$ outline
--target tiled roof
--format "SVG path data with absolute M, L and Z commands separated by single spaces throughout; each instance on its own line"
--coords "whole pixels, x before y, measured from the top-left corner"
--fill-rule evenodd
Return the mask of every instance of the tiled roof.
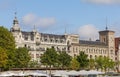
M 106 44 L 99 41 L 92 41 L 80 40 L 79 42 L 80 44 L 84 44 L 85 46 L 85 44 L 90 45 L 101 45 L 106 46 Z
M 51 34 L 44 33 L 40 33 L 41 35 L 41 37 L 45 37 L 56 38 L 65 39 L 65 35 L 61 35 Z M 28 32 L 22 31 L 22 34 L 27 36 L 30 35 L 28 36 L 32 35 L 33 32 Z
M 22 31 L 22 34 L 25 35 L 31 35 L 33 33 L 31 32 Z
M 65 35 L 61 35 L 51 34 L 41 33 L 41 36 L 44 37 L 48 37 L 53 38 L 51 37 L 56 38 L 65 38 Z

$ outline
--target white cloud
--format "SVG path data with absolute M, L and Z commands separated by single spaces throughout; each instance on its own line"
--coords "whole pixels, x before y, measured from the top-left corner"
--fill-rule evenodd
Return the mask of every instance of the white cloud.
M 116 4 L 120 3 L 120 0 L 81 0 L 83 1 L 92 3 L 99 4 Z
M 33 25 L 44 27 L 47 27 L 55 24 L 56 22 L 56 21 L 54 17 L 42 18 L 38 16 L 37 16 L 34 14 L 28 14 L 23 17 L 23 22 L 24 24 L 30 26 L 28 25 L 32 26 L 30 25 L 34 26 Z
M 90 24 L 86 25 L 84 25 L 79 28 L 78 32 L 80 36 L 81 39 L 89 40 L 91 37 L 91 40 L 95 40 L 98 39 L 98 30 L 94 25 Z

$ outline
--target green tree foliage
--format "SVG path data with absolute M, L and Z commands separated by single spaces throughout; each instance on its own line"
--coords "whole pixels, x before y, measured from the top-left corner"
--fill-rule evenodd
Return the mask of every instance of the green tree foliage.
M 109 66 L 109 59 L 110 61 L 109 57 L 103 57 L 103 69 L 106 71 Z
M 0 27 L 0 47 L 7 49 L 7 51 L 11 52 L 15 50 L 15 41 L 13 36 L 11 32 L 7 31 L 9 30 L 3 27 Z
M 59 53 L 58 58 L 59 63 L 62 68 L 67 67 L 70 65 L 71 60 L 71 56 L 69 55 L 64 51 L 63 51 Z
M 29 68 L 35 68 L 40 67 L 40 66 L 37 61 L 30 61 L 28 65 Z
M 115 62 L 111 59 L 109 59 L 108 68 L 108 72 L 109 70 L 110 69 L 114 69 L 115 65 Z
M 108 72 L 109 70 L 110 69 L 114 69 L 115 63 L 113 60 L 108 57 L 104 57 L 103 68 L 104 66 L 104 71 L 106 72 L 108 68 Z
M 70 68 L 73 70 L 79 70 L 80 69 L 80 65 L 78 61 L 77 62 L 76 58 L 72 58 L 70 65 Z
M 13 36 L 11 32 L 7 31 L 9 30 L 1 26 L 0 27 L 0 47 L 6 50 L 6 51 L 8 58 L 7 64 L 6 68 L 10 68 L 14 66 L 14 61 L 15 63 L 14 59 L 15 45 L 15 41 Z
M 23 68 L 28 67 L 28 64 L 31 58 L 30 57 L 29 53 L 27 52 L 29 52 L 27 48 L 24 47 L 22 48 L 23 47 L 16 49 L 15 56 L 15 61 L 16 59 L 15 63 L 16 61 L 15 66 L 18 68 Z
M 108 70 L 109 72 L 109 69 L 113 69 L 115 65 L 115 62 L 111 59 L 108 57 L 104 57 L 101 56 L 97 57 L 96 61 L 96 65 L 97 67 L 95 68 L 103 70 L 106 72 Z
M 96 65 L 95 65 L 98 71 L 98 69 L 103 69 L 104 58 L 102 56 L 98 56 L 100 57 L 97 57 L 95 61 L 96 61 Z
M 95 67 L 95 60 L 93 59 L 89 59 L 89 67 L 90 69 L 94 69 Z
M 6 67 L 8 57 L 5 49 L 4 49 L 0 47 L 0 67 L 1 69 L 5 67 Z
M 77 61 L 79 62 L 81 69 L 85 69 L 89 64 L 89 60 L 87 54 L 85 54 L 85 53 L 81 51 L 77 57 Z
M 58 55 L 54 48 L 47 48 L 46 52 L 42 55 L 41 54 L 40 60 L 41 58 L 41 63 L 44 65 L 46 65 L 50 67 L 51 69 L 51 66 L 57 65 L 56 64 L 58 61 Z

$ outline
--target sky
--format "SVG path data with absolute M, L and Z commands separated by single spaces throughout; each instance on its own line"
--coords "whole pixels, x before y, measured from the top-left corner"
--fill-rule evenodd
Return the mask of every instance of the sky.
M 79 34 L 80 38 L 80 39 L 89 40 L 90 38 L 93 40 L 95 40 L 99 38 L 99 31 L 104 30 L 107 24 L 108 29 L 111 30 L 115 31 L 115 36 L 118 37 L 120 36 L 120 0 L 0 0 L 0 11 L 1 9 L 0 16 L 0 25 L 5 27 L 9 29 L 13 26 L 13 21 L 14 17 L 16 16 L 19 22 L 19 23 L 21 30 L 26 31 L 31 31 L 34 29 L 34 25 L 36 27 L 37 31 L 39 31 L 41 33 L 59 34 L 61 35 L 65 33 L 65 32 L 68 34 Z M 15 15 L 15 11 L 17 14 Z

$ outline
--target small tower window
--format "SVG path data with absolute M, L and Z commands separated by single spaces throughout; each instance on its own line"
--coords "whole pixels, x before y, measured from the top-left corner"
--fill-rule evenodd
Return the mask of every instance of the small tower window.
M 105 37 L 104 39 L 104 43 L 106 41 Z

